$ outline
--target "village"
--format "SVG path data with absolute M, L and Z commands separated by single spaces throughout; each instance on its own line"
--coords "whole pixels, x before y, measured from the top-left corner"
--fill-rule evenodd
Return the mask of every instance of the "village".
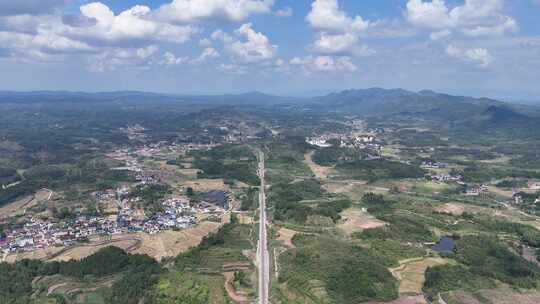
M 95 194 L 101 200 L 106 200 L 118 198 L 118 214 L 98 215 L 91 216 L 85 215 L 77 215 L 76 217 L 64 220 L 43 220 L 32 216 L 22 227 L 4 231 L 4 235 L 0 240 L 0 251 L 5 254 L 16 252 L 43 249 L 53 246 L 60 247 L 68 247 L 80 243 L 87 242 L 90 237 L 98 236 L 106 238 L 108 236 L 125 233 L 142 232 L 150 234 L 154 234 L 167 230 L 178 230 L 192 227 L 198 224 L 201 216 L 218 218 L 226 212 L 229 207 L 229 198 L 227 193 L 217 190 L 209 193 L 206 200 L 194 203 L 186 197 L 174 197 L 166 199 L 161 202 L 162 212 L 156 213 L 149 217 L 145 217 L 143 212 L 134 207 L 133 202 L 138 200 L 137 198 L 131 199 L 125 198 L 125 189 L 118 189 Z
M 306 138 L 306 142 L 311 145 L 316 147 L 323 148 L 331 147 L 335 145 L 342 148 L 365 149 L 369 149 L 379 151 L 382 147 L 382 145 L 376 141 L 378 135 L 382 134 L 385 130 L 377 129 L 367 129 L 363 121 L 357 120 L 353 120 L 346 123 L 350 128 L 350 132 L 345 133 L 345 134 L 337 132 L 326 132 L 320 135 Z
M 158 212 L 148 212 L 141 207 L 141 198 L 133 195 L 133 191 L 138 187 L 162 182 L 160 174 L 156 174 L 156 170 L 147 170 L 141 162 L 141 158 L 152 157 L 166 153 L 173 153 L 177 155 L 182 155 L 191 150 L 207 150 L 220 145 L 219 143 L 203 144 L 182 144 L 159 142 L 160 143 L 147 144 L 133 148 L 122 148 L 107 154 L 108 158 L 121 162 L 124 166 L 111 168 L 111 170 L 126 171 L 135 178 L 135 183 L 122 185 L 116 188 L 93 192 L 92 197 L 102 210 L 92 215 L 78 213 L 66 219 L 43 219 L 37 216 L 27 216 L 24 224 L 15 226 L 11 229 L 6 229 L 0 237 L 0 250 L 4 255 L 19 252 L 28 252 L 51 247 L 68 247 L 87 242 L 91 237 L 99 237 L 105 239 L 113 235 L 142 232 L 143 233 L 154 234 L 167 230 L 180 230 L 196 226 L 201 218 L 217 220 L 230 209 L 230 194 L 222 190 L 212 190 L 202 194 L 201 198 L 195 201 L 182 194 L 168 197 L 159 202 Z M 144 138 L 143 127 L 137 125 L 126 129 L 132 139 L 139 139 Z

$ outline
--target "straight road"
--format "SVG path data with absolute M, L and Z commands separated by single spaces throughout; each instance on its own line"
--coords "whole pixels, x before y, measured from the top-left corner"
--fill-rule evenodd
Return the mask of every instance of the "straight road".
M 259 294 L 259 304 L 268 304 L 269 286 L 269 255 L 267 245 L 267 232 L 266 228 L 267 224 L 266 210 L 265 179 L 265 172 L 264 153 L 260 150 L 258 154 L 259 162 L 258 174 L 260 179 L 259 202 L 259 239 L 257 247 L 258 270 Z

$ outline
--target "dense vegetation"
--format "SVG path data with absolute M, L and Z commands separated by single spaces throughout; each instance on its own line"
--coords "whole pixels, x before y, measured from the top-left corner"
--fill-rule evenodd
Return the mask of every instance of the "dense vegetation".
M 256 172 L 257 161 L 254 153 L 248 148 L 244 146 L 225 145 L 206 151 L 195 151 L 191 153 L 195 157 L 194 166 L 201 170 L 198 174 L 198 178 L 218 178 L 238 180 L 253 186 L 257 186 L 260 182 Z
M 313 161 L 318 164 L 322 166 L 330 166 L 335 165 L 339 162 L 357 160 L 363 157 L 367 156 L 367 153 L 359 151 L 355 149 L 336 146 L 332 146 L 316 150 L 313 155 Z
M 519 288 L 535 288 L 539 286 L 540 282 L 540 268 L 535 264 L 527 261 L 511 251 L 495 237 L 484 235 L 466 236 L 457 241 L 456 248 L 455 258 L 461 265 L 448 265 L 429 268 L 426 273 L 426 281 L 424 285 L 424 289 L 431 294 L 438 292 L 459 289 L 461 288 L 471 290 L 493 286 L 495 281 L 500 281 Z
M 94 254 L 79 261 L 59 262 L 43 262 L 35 260 L 23 260 L 14 264 L 0 263 L 0 302 L 10 304 L 29 303 L 33 291 L 32 282 L 36 276 L 44 276 L 61 275 L 79 280 L 97 278 L 113 275 L 119 275 L 120 277 L 107 292 L 106 298 L 112 303 L 137 303 L 141 300 L 156 281 L 161 269 L 158 263 L 150 257 L 141 255 L 131 255 L 116 247 L 107 247 Z
M 316 281 L 322 281 L 328 292 L 328 296 L 331 302 L 338 303 L 357 303 L 370 300 L 380 300 L 387 301 L 397 297 L 397 282 L 386 268 L 390 263 L 380 257 L 373 255 L 364 249 L 356 247 L 331 237 L 312 237 L 301 246 L 287 251 L 280 256 L 280 264 L 282 268 L 278 281 L 286 283 L 300 293 L 309 293 L 318 287 L 311 285 Z
M 367 180 L 371 182 L 382 179 L 419 178 L 425 176 L 425 171 L 416 165 L 410 165 L 405 163 L 380 159 L 376 159 L 372 160 L 359 160 L 341 163 L 335 167 L 346 172 L 356 179 Z
M 329 218 L 335 222 L 341 218 L 340 213 L 351 206 L 351 201 L 347 199 L 329 200 L 323 196 L 325 192 L 318 181 L 313 179 L 305 180 L 288 183 L 280 183 L 272 185 L 270 189 L 268 198 L 274 209 L 273 215 L 275 220 L 282 221 L 291 221 L 302 224 L 306 222 L 309 216 L 316 215 Z

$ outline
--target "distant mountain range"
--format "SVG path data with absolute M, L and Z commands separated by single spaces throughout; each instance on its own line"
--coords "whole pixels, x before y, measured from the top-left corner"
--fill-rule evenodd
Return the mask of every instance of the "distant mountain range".
M 0 103 L 47 103 L 51 102 L 64 103 L 104 102 L 133 102 L 137 103 L 160 102 L 179 102 L 224 105 L 238 105 L 267 106 L 288 105 L 318 111 L 341 112 L 365 115 L 411 115 L 448 120 L 462 121 L 466 119 L 472 118 L 486 122 L 499 123 L 507 123 L 530 119 L 532 117 L 540 117 L 540 107 L 511 104 L 487 98 L 477 98 L 444 94 L 428 90 L 416 92 L 400 89 L 369 88 L 371 89 L 347 90 L 322 96 L 308 98 L 275 96 L 257 92 L 252 92 L 241 94 L 209 95 L 187 95 L 125 91 L 93 93 L 60 91 L 44 91 L 20 92 L 0 91 Z

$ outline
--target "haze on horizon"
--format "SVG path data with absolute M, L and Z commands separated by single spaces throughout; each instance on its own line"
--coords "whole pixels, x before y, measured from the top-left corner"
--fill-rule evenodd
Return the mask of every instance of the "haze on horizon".
M 540 67 L 540 2 L 536 0 L 393 0 L 389 1 L 315 0 L 157 0 L 93 1 L 73 0 L 22 0 L 18 1 L 0 1 L 0 67 L 2 78 L 0 89 L 22 91 L 37 90 L 103 91 L 126 90 L 179 93 L 232 93 L 254 91 L 286 95 L 314 95 L 348 88 L 397 87 L 412 90 L 430 89 L 449 93 L 519 100 L 539 100 L 540 90 L 536 84 Z

